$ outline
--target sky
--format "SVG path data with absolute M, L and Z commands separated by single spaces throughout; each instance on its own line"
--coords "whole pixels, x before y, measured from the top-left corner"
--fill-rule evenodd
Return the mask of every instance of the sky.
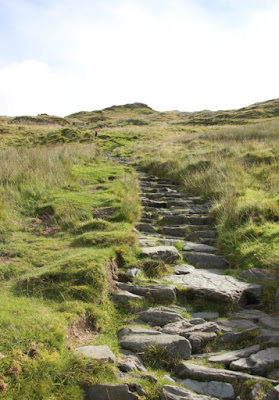
M 36 115 L 40 113 L 63 116 L 80 111 L 90 111 L 127 103 L 142 102 L 159 111 L 175 110 L 186 111 L 232 109 L 279 97 L 279 81 L 278 77 L 279 63 L 278 41 L 279 35 L 279 0 L 30 0 L 0 0 L 0 115 Z

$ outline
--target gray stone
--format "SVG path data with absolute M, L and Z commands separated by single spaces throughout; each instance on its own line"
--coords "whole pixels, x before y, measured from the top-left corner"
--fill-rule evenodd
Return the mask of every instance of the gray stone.
M 154 246 L 156 247 L 152 247 L 142 248 L 142 256 L 147 257 L 149 257 L 153 259 L 159 259 L 164 261 L 168 263 L 173 263 L 178 260 L 182 258 L 181 257 L 177 249 L 173 246 Z
M 125 291 L 120 291 L 116 293 L 112 294 L 112 298 L 114 303 L 117 304 L 126 304 L 130 301 L 139 300 L 143 299 L 143 297 L 129 292 L 124 290 Z
M 125 275 L 129 277 L 134 278 L 139 277 L 142 273 L 142 271 L 138 268 L 130 268 L 125 271 Z
M 188 339 L 190 341 L 192 348 L 192 353 L 194 354 L 200 351 L 207 343 L 216 339 L 217 338 L 217 334 L 213 332 L 204 332 L 196 331 L 189 336 Z
M 211 254 L 204 253 L 200 252 L 189 252 L 191 251 L 184 253 L 183 257 L 185 261 L 191 264 L 193 264 L 199 267 L 206 268 L 220 268 L 222 269 L 229 268 L 229 264 L 227 260 L 222 256 Z
M 169 351 L 176 357 L 183 359 L 189 359 L 191 355 L 191 345 L 189 341 L 183 337 L 178 335 L 170 335 L 162 333 L 157 331 L 145 329 L 134 327 L 126 328 L 119 332 L 119 341 L 122 348 L 138 353 L 144 352 L 149 346 L 154 345 L 160 347 L 165 348 Z
M 123 352 L 119 355 L 118 360 L 118 365 L 119 369 L 123 372 L 138 371 L 146 371 L 146 369 L 140 357 L 137 355 L 129 351 L 125 350 L 123 350 Z
M 174 334 L 178 334 L 185 337 L 188 337 L 194 333 L 199 332 L 212 332 L 216 333 L 219 329 L 218 325 L 216 323 L 212 322 L 201 322 L 204 320 L 199 320 L 200 322 L 195 324 L 193 320 L 188 320 L 184 319 L 184 320 L 172 323 L 165 325 L 163 329 L 161 330 L 165 333 Z
M 174 284 L 190 289 L 192 292 L 200 297 L 208 298 L 215 301 L 239 303 L 242 307 L 251 303 L 255 303 L 259 302 L 262 287 L 259 285 L 243 282 L 231 276 L 226 275 L 222 275 L 222 271 L 216 270 L 195 269 L 191 273 L 184 275 L 174 275 L 163 278 Z
M 217 236 L 217 232 L 212 230 L 206 230 L 204 231 L 198 230 L 189 234 L 186 238 L 187 240 L 191 241 L 195 241 L 200 238 L 208 238 L 215 239 Z
M 192 316 L 194 318 L 201 318 L 205 320 L 215 319 L 219 318 L 219 313 L 217 312 L 200 312 L 196 313 L 193 313 Z M 219 326 L 219 322 L 218 320 L 218 324 Z
M 213 356 L 208 359 L 209 362 L 216 363 L 221 363 L 227 366 L 232 362 L 239 359 L 240 358 L 247 357 L 259 351 L 260 349 L 260 345 L 255 345 L 244 349 L 228 352 L 219 355 Z
M 172 285 L 146 285 L 148 286 L 140 285 L 131 285 L 119 282 L 118 285 L 119 289 L 125 290 L 137 295 L 146 297 L 147 298 L 151 300 L 165 302 L 171 302 L 175 300 L 176 298 L 176 287 Z
M 256 384 L 251 392 L 249 400 L 258 400 L 262 399 L 263 393 L 264 392 L 263 385 L 259 383 L 256 383 Z
M 268 330 L 266 329 L 262 329 L 260 332 L 259 337 L 264 343 L 278 345 L 279 343 L 279 331 Z
M 265 326 L 266 328 L 273 329 L 279 329 L 279 317 L 269 315 L 266 313 L 262 311 L 258 310 L 244 310 L 239 312 L 231 315 L 234 316 L 232 317 L 251 320 L 255 322 L 259 322 Z
M 199 365 L 194 364 L 189 362 L 180 362 L 175 368 L 175 376 L 181 379 L 185 379 L 187 378 L 202 381 L 215 380 L 219 381 L 232 382 L 239 380 L 256 379 L 260 381 L 265 381 L 273 383 L 277 382 L 263 377 L 252 375 L 245 373 L 235 371 L 231 371 L 224 369 L 211 368 Z
M 160 225 L 166 226 L 183 225 L 197 225 L 197 226 L 210 224 L 210 219 L 207 217 L 186 216 L 185 215 L 175 216 L 172 215 L 168 216 L 164 216 L 160 221 Z
M 214 248 L 216 244 L 216 240 L 215 239 L 207 238 L 200 238 L 199 241 L 200 244 L 204 244 L 210 246 L 214 246 Z
M 222 320 L 218 321 L 218 323 L 219 327 L 222 332 L 229 332 L 238 331 L 238 332 L 249 329 L 258 329 L 258 325 L 257 325 L 253 322 L 249 320 L 233 319 L 235 320 Z
M 252 372 L 253 374 L 257 374 L 264 375 L 268 369 L 274 366 L 279 363 L 279 347 L 272 347 L 274 348 L 269 348 L 265 350 L 262 350 L 256 353 L 251 355 L 247 358 L 241 358 L 235 361 L 230 364 L 230 369 L 235 370 L 246 370 Z
M 109 348 L 109 347 L 105 345 L 101 345 L 97 346 L 89 345 L 91 346 L 86 346 L 80 347 L 75 350 L 75 354 L 80 354 L 88 358 L 96 359 L 97 360 L 108 361 L 113 363 L 115 360 L 115 356 Z
M 168 204 L 167 201 L 160 201 L 144 199 L 142 201 L 143 206 L 154 208 L 167 208 Z
M 222 399 L 234 399 L 235 393 L 232 385 L 228 383 L 215 381 L 205 382 L 196 381 L 196 380 L 187 379 L 179 382 L 182 384 L 182 385 L 200 394 L 208 395 L 211 396 L 215 396 Z
M 275 310 L 279 310 L 279 289 L 278 289 L 275 296 L 274 308 Z
M 147 223 L 137 223 L 135 227 L 138 231 L 143 232 L 152 233 L 156 233 L 156 231 L 153 226 Z
M 138 400 L 138 397 L 129 391 L 129 389 L 127 385 L 105 385 L 100 384 L 88 388 L 85 395 L 85 400 Z
M 185 275 L 190 273 L 194 271 L 195 269 L 195 267 L 188 264 L 180 264 L 182 265 L 177 265 L 173 267 L 172 268 L 173 272 L 177 275 Z
M 172 383 L 175 383 L 175 380 L 169 376 L 168 375 L 164 375 L 163 377 L 162 375 L 162 379 L 164 379 Z
M 277 279 L 276 275 L 269 271 L 261 268 L 253 268 L 242 272 L 240 275 L 240 277 L 249 281 L 254 282 L 272 282 Z
M 139 396 L 143 396 L 146 397 L 147 395 L 147 394 L 143 388 L 142 385 L 135 383 L 128 383 L 129 390 L 132 392 L 136 392 Z
M 163 233 L 166 235 L 174 236 L 176 237 L 185 238 L 186 235 L 188 231 L 186 227 L 167 227 L 165 226 L 161 228 Z
M 253 337 L 259 333 L 258 328 L 250 328 L 252 329 L 247 329 L 240 332 L 226 332 L 223 336 L 222 338 L 225 343 L 237 343 L 241 342 L 245 339 L 249 338 L 249 337 L 253 336 Z
M 186 242 L 182 250 L 185 251 L 189 251 L 202 252 L 209 253 L 216 252 L 217 250 L 217 248 L 210 246 L 202 244 L 199 244 L 191 242 Z
M 148 308 L 150 309 L 144 311 L 139 314 L 142 321 L 147 322 L 155 326 L 163 326 L 169 323 L 181 320 L 184 318 L 180 314 L 173 310 L 166 308 Z
M 202 395 L 199 395 L 189 390 L 184 389 L 176 386 L 166 385 L 165 385 L 162 390 L 162 394 L 161 395 L 160 400 L 208 400 L 215 399 L 215 398 Z
M 279 385 L 277 385 L 277 386 L 270 390 L 268 394 L 262 399 L 264 400 L 279 400 Z

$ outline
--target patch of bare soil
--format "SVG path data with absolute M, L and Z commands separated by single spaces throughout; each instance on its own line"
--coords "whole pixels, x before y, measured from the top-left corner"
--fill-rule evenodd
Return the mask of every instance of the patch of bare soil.
M 9 263 L 12 259 L 11 257 L 7 256 L 0 256 L 0 264 L 4 264 Z
M 97 338 L 98 337 L 98 333 L 96 331 L 92 326 L 92 324 L 85 319 L 84 318 L 80 318 L 79 320 L 72 323 L 69 327 L 67 338 L 68 345 L 70 348 L 74 348 L 80 346 L 80 345 L 84 345 Z
M 112 258 L 111 257 L 108 265 L 107 268 L 107 281 L 108 293 L 111 294 L 116 293 L 118 290 L 117 284 L 116 284 L 118 280 L 118 265 L 116 261 Z
M 111 207 L 106 207 L 108 208 L 101 208 L 93 210 L 93 217 L 95 218 L 104 219 L 102 220 L 107 220 L 115 213 L 115 209 Z

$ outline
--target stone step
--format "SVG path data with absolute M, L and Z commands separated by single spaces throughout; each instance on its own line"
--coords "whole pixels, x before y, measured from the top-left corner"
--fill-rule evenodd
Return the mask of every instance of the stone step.
M 190 241 L 199 239 L 200 238 L 206 238 L 206 239 L 210 238 L 212 239 L 217 238 L 217 232 L 213 230 L 198 230 L 194 232 L 193 232 L 187 236 L 187 240 L 191 240 Z
M 182 250 L 185 251 L 206 252 L 204 253 L 213 253 L 217 251 L 217 248 L 203 244 L 199 244 L 191 242 L 186 242 Z
M 205 225 L 210 224 L 210 219 L 209 217 L 193 216 L 173 216 L 169 215 L 171 216 L 165 216 L 160 220 L 160 224 L 165 226 L 167 225 L 171 226 L 176 225 L 187 225 L 185 224 L 192 225 Z
M 176 287 L 172 285 L 131 285 L 119 282 L 117 284 L 120 289 L 146 298 L 151 300 L 165 303 L 166 302 L 173 302 L 176 298 Z
M 225 257 L 217 255 L 205 253 L 201 252 L 190 251 L 183 254 L 183 256 L 184 260 L 189 263 L 203 268 L 218 268 L 225 269 L 230 267 L 229 263 L 225 258 Z
M 153 200 L 143 199 L 142 201 L 142 205 L 146 207 L 153 208 L 166 208 L 168 207 L 168 203 L 165 201 L 157 201 Z
M 142 232 L 151 233 L 156 233 L 156 231 L 152 225 L 147 223 L 139 223 L 135 225 L 135 227 L 138 231 Z
M 216 244 L 216 240 L 215 239 L 207 238 L 200 238 L 199 241 L 200 244 L 204 244 L 206 245 L 215 247 Z

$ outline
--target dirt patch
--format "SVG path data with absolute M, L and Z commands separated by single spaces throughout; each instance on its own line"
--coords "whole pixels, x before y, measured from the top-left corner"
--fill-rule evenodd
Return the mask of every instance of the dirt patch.
M 111 207 L 106 207 L 108 208 L 103 208 L 95 209 L 93 212 L 93 217 L 95 218 L 104 219 L 102 220 L 107 220 L 115 213 L 115 209 Z
M 82 345 L 84 345 L 97 338 L 98 334 L 94 328 L 93 328 L 91 323 L 89 322 L 84 318 L 80 318 L 79 320 L 71 324 L 69 327 L 67 338 L 68 346 L 71 347 L 76 347 Z
M 107 285 L 109 294 L 112 294 L 118 291 L 117 283 L 118 279 L 118 265 L 115 259 L 110 258 L 109 265 L 108 263 L 107 270 Z
M 0 264 L 4 264 L 9 263 L 12 259 L 11 257 L 7 256 L 0 256 Z
M 60 228 L 58 227 L 46 226 L 45 228 L 44 226 L 43 232 L 45 236 L 51 236 L 60 231 Z

